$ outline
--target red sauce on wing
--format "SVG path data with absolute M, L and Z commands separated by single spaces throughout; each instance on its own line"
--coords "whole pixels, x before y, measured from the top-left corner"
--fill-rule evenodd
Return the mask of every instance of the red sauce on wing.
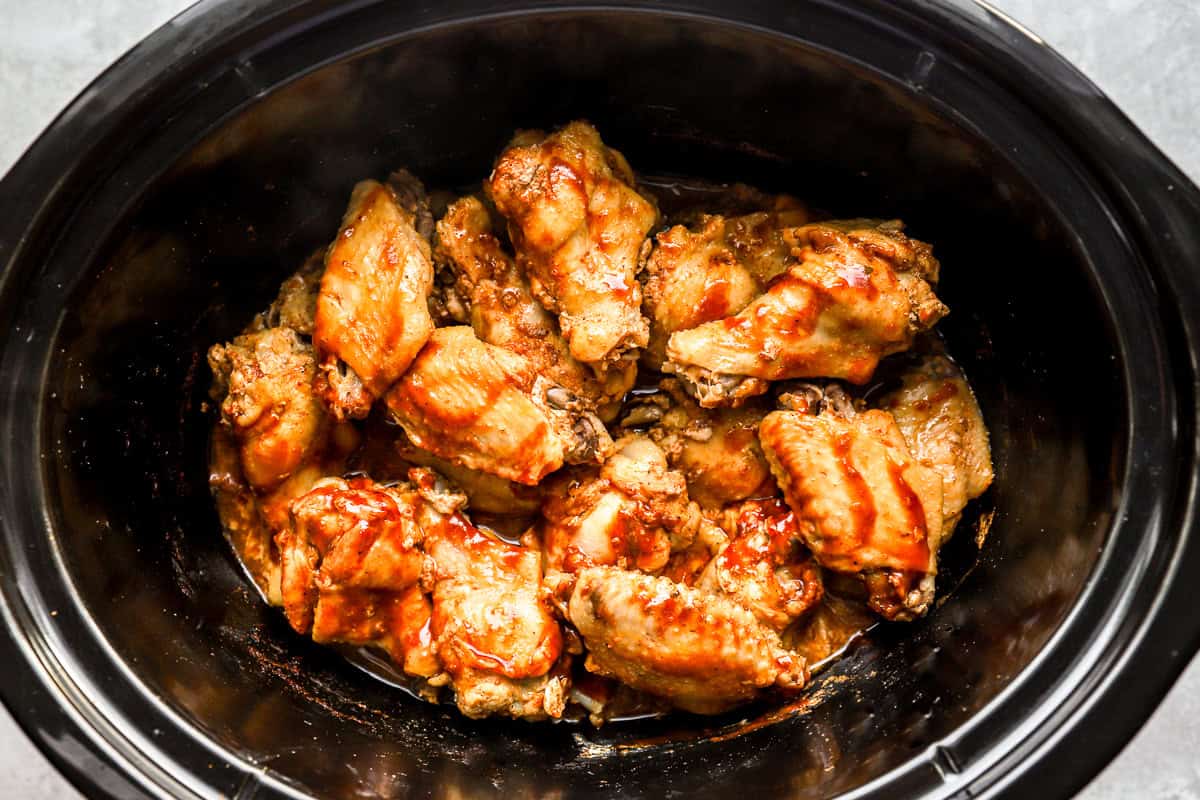
M 851 449 L 852 437 L 849 432 L 842 432 L 835 437 L 833 443 L 833 451 L 845 480 L 845 484 L 850 495 L 850 510 L 853 521 L 855 541 L 845 543 L 847 551 L 858 547 L 867 542 L 873 532 L 877 514 L 872 494 L 865 480 L 854 466 L 851 459 Z

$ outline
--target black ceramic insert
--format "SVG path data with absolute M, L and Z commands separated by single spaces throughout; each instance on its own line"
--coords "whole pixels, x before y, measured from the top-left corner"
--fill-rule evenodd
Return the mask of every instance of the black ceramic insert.
M 85 91 L 0 184 L 0 474 L 0 581 L 4 702 L 61 769 L 84 790 L 101 797 L 411 797 L 490 796 L 898 797 L 1067 796 L 1097 771 L 1136 730 L 1195 650 L 1200 629 L 1189 579 L 1200 566 L 1193 530 L 1200 193 L 1087 82 L 1044 47 L 977 4 L 922 1 L 568 4 L 458 0 L 435 4 L 205 1 L 149 38 Z M 451 709 L 418 704 L 298 636 L 252 592 L 222 539 L 206 486 L 206 346 L 232 336 L 309 252 L 331 239 L 353 182 L 405 165 L 435 187 L 479 180 L 513 129 L 558 123 L 586 116 L 639 170 L 745 181 L 798 195 L 835 213 L 902 217 L 943 261 L 942 295 L 953 311 L 941 327 L 976 389 L 993 437 L 998 480 L 982 506 L 996 515 L 981 553 L 965 527 L 949 547 L 937 611 L 914 625 L 883 626 L 817 682 L 809 709 L 771 724 L 756 724 L 765 709 L 606 728 L 465 720 Z

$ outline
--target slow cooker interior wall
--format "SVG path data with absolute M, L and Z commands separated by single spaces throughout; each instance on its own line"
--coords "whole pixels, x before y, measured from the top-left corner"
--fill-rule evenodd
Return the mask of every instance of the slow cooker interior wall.
M 392 791 L 453 786 L 540 790 L 580 782 L 600 793 L 669 778 L 676 789 L 719 790 L 725 781 L 823 795 L 870 780 L 946 734 L 1006 686 L 1055 630 L 1088 576 L 1115 501 L 1121 419 L 1116 360 L 1070 229 L 993 147 L 936 114 L 917 93 L 884 82 L 842 59 L 758 34 L 683 22 L 650 26 L 635 17 L 581 15 L 534 23 L 517 20 L 421 34 L 319 71 L 266 97 L 231 119 L 148 188 L 134 214 L 113 227 L 103 260 L 66 309 L 45 417 L 47 442 L 59 443 L 61 458 L 48 460 L 59 497 L 57 527 L 65 564 L 97 625 L 148 686 L 225 746 L 323 795 L 368 783 Z M 478 181 L 513 128 L 559 123 L 576 116 L 590 117 L 639 170 L 742 180 L 795 194 L 839 214 L 903 217 L 914 235 L 933 242 L 944 266 L 941 293 L 954 311 L 942 327 L 980 396 L 997 455 L 996 524 L 977 564 L 968 529 L 953 542 L 942 590 L 963 580 L 948 603 L 922 624 L 881 629 L 834 673 L 852 677 L 804 717 L 721 743 L 695 740 L 662 759 L 651 746 L 616 755 L 596 746 L 581 760 L 579 737 L 602 745 L 664 731 L 664 725 L 600 731 L 461 720 L 455 713 L 421 705 L 359 674 L 336 655 L 302 641 L 248 589 L 222 540 L 206 487 L 205 347 L 232 336 L 306 254 L 330 240 L 353 182 L 405 164 L 435 187 Z M 605 784 L 586 783 L 589 771 L 602 773 Z

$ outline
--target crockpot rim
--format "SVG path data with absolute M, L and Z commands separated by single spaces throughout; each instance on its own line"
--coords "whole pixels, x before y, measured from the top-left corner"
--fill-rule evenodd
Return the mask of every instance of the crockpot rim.
M 1150 188 L 1129 182 L 1103 155 L 1113 153 L 1099 137 L 1089 143 L 1091 166 L 1102 165 L 1096 172 L 1123 205 L 1134 234 L 1160 268 L 1176 246 L 1195 256 L 1195 245 L 1165 243 L 1155 238 L 1154 217 L 1174 213 L 1179 230 L 1200 222 L 1200 192 L 1093 85 L 1053 51 L 983 3 L 968 6 L 942 0 L 908 0 L 898 11 L 937 20 L 950 27 L 968 28 L 979 37 L 988 32 L 1007 43 L 1009 57 L 1040 66 L 1049 81 L 1086 94 L 1081 104 L 1093 127 L 1120 133 L 1121 144 L 1153 160 L 1154 166 L 1173 181 L 1174 203 L 1159 207 Z M 317 24 L 330 12 L 320 3 L 280 0 L 263 5 L 203 0 L 150 35 L 86 88 L 48 128 L 0 184 L 0 198 L 20 198 L 19 185 L 54 151 L 65 152 L 95 120 L 87 105 L 113 88 L 123 103 L 155 80 L 168 80 L 180 48 L 221 29 L 262 24 L 284 15 L 296 17 L 291 24 Z M 0 698 L 34 741 L 81 791 L 121 795 L 114 787 L 127 780 L 80 721 L 41 685 L 33 664 L 42 657 L 24 631 L 17 636 L 15 608 L 6 585 L 2 609 L 6 624 L 0 639 L 0 649 L 22 673 L 0 687 Z M 1117 711 L 1105 729 L 1101 746 L 1092 738 L 1086 757 L 1070 758 L 1071 768 L 1048 764 L 1048 750 L 1035 755 L 1036 764 L 1023 767 L 1014 784 L 993 780 L 983 787 L 984 793 L 1050 786 L 1079 787 L 1133 735 L 1178 675 L 1200 641 L 1200 623 L 1191 629 L 1159 627 L 1157 646 L 1170 645 L 1175 658 L 1153 663 L 1157 671 L 1149 680 L 1145 666 L 1139 666 L 1136 689 L 1116 696 L 1112 688 L 1120 676 L 1113 674 L 1087 705 L 1074 709 L 1077 718 L 1059 723 L 1061 731 L 1080 726 L 1084 714 L 1094 717 L 1102 707 Z M 1118 670 L 1130 675 L 1131 665 L 1153 637 L 1153 622 L 1188 599 L 1172 579 L 1183 563 L 1200 564 L 1200 549 L 1182 536 L 1165 570 L 1164 590 L 1156 590 L 1142 628 L 1128 639 Z M 1167 323 L 1183 330 L 1189 364 L 1174 363 L 1184 419 L 1180 435 L 1186 443 L 1195 409 L 1189 393 L 1194 384 L 1196 323 L 1181 315 Z M 68 761 L 49 739 L 47 721 L 71 733 L 98 760 L 88 769 Z M 1185 481 L 1187 501 L 1171 512 L 1182 530 L 1193 530 L 1196 471 L 1194 453 Z M 1193 275 L 1156 275 L 1176 290 L 1174 312 L 1198 295 Z M 12 277 L 8 264 L 21 257 L 22 237 L 0 238 L 1 292 Z M 529 13 L 610 8 L 631 10 L 620 2 L 571 6 L 560 2 L 544 5 L 533 3 L 519 9 Z M 1059 754 L 1083 755 L 1080 742 L 1058 741 L 1047 745 Z M 17 203 L 14 219 L 35 218 L 43 209 Z M 741 20 L 711 13 L 695 15 L 716 22 L 745 25 Z M 158 58 L 167 76 L 147 68 L 146 58 Z M 370 4 L 370 0 L 337 8 L 336 14 Z M 10 220 L 2 232 L 24 231 Z M 477 8 L 464 16 L 484 16 L 487 11 Z M 674 5 L 654 9 L 670 15 Z M 994 772 L 1000 761 L 987 765 Z

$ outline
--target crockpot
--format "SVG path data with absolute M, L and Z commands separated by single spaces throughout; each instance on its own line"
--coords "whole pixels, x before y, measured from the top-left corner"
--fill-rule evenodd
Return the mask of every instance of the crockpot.
M 116 797 L 746 797 L 1061 797 L 1080 788 L 1138 729 L 1200 643 L 1195 584 L 1200 567 L 1195 515 L 1200 193 L 1081 74 L 983 4 L 937 0 L 565 2 L 203 1 L 140 43 L 73 102 L 0 183 L 0 433 L 0 580 L 4 703 L 53 762 L 87 794 Z M 353 182 L 405 165 L 436 187 L 477 182 L 514 128 L 559 124 L 585 116 L 642 171 L 746 182 L 799 195 L 837 214 L 901 217 L 942 259 L 946 340 L 974 383 L 993 437 L 997 482 L 945 553 L 938 607 L 918 624 L 879 626 L 815 680 L 806 701 L 786 714 L 756 707 L 713 719 L 681 716 L 604 726 L 466 720 L 449 707 L 422 704 L 298 636 L 255 594 L 224 542 L 207 487 L 207 345 L 231 337 L 310 251 L 330 240 Z

